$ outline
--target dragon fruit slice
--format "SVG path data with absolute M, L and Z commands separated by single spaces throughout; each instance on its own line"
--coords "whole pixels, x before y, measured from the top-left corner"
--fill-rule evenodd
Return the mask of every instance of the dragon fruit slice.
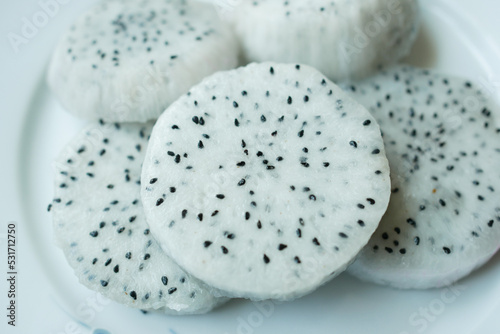
M 352 99 L 315 69 L 302 65 L 263 63 L 216 74 L 206 79 L 172 105 L 155 125 L 143 168 L 141 193 L 149 226 L 163 249 L 185 270 L 214 288 L 220 295 L 245 298 L 290 300 L 310 292 L 342 272 L 369 240 L 387 207 L 390 194 L 389 171 L 379 127 L 367 110 Z
M 55 199 L 49 208 L 53 213 L 53 223 L 56 240 L 81 283 L 115 301 L 130 307 L 148 310 L 156 310 L 170 314 L 204 313 L 226 300 L 213 296 L 200 282 L 184 272 L 162 251 L 152 236 L 145 221 L 144 211 L 140 199 L 140 173 L 152 124 L 107 125 L 103 123 L 89 126 L 62 152 L 56 163 L 56 176 Z
M 96 120 L 100 119 L 122 122 L 142 122 L 155 119 L 174 101 L 206 76 L 220 70 L 237 67 L 238 49 L 236 40 L 232 32 L 220 19 L 212 6 L 189 0 L 105 0 L 80 17 L 64 36 L 55 50 L 48 73 L 48 83 L 65 108 L 70 112 L 85 119 Z
M 244 54 L 249 61 L 269 61 L 305 63 L 316 68 L 333 80 L 355 79 L 369 75 L 381 65 L 393 64 L 408 54 L 416 38 L 419 28 L 418 0 L 400 0 L 396 1 L 376 0 L 305 0 L 256 0 L 252 1 L 244 0 L 237 3 L 232 14 L 226 16 L 234 18 L 235 29 L 242 43 Z
M 494 115 L 499 109 L 472 82 L 430 71 L 404 66 L 399 66 L 386 71 L 373 78 L 347 88 L 354 97 L 371 111 L 381 127 L 391 168 L 392 194 L 390 205 L 377 231 L 358 259 L 349 269 L 350 273 L 362 279 L 401 288 L 428 288 L 446 286 L 467 275 L 487 261 L 500 248 L 500 175 L 498 171 L 500 164 L 500 130 L 496 128 Z

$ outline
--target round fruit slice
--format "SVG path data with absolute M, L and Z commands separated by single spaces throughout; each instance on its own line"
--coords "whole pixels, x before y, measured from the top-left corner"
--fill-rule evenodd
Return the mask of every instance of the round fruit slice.
M 387 207 L 390 192 L 389 171 L 379 127 L 368 111 L 353 100 L 316 70 L 306 66 L 263 63 L 216 74 L 202 82 L 170 107 L 154 128 L 142 175 L 142 196 L 149 225 L 162 247 L 185 270 L 219 290 L 222 295 L 258 299 L 270 298 L 287 300 L 299 297 L 311 291 L 343 271 L 370 238 Z
M 157 310 L 171 314 L 204 313 L 225 300 L 213 297 L 200 282 L 184 272 L 162 251 L 152 236 L 145 221 L 144 211 L 140 199 L 140 178 L 141 168 L 152 124 L 107 125 L 103 123 L 89 126 L 64 150 L 56 162 L 56 175 L 55 198 L 49 208 L 52 212 L 56 240 L 81 283 L 111 299 L 128 306 L 148 310 Z
M 238 49 L 237 43 L 230 29 L 221 21 L 213 8 L 209 5 L 190 0 L 104 0 L 78 19 L 61 40 L 54 53 L 48 73 L 49 85 L 66 109 L 79 117 L 92 120 L 100 119 L 123 122 L 145 121 L 155 119 L 174 101 L 206 76 L 218 71 L 233 68 L 237 65 Z
M 395 63 L 408 54 L 417 36 L 420 24 L 417 0 L 401 0 L 397 1 L 377 0 L 286 0 L 253 0 L 239 2 L 227 17 L 234 19 L 235 30 L 240 38 L 244 54 L 249 61 L 299 62 L 313 66 L 333 80 L 343 80 L 364 77 L 374 72 L 379 66 Z
M 428 288 L 446 286 L 465 276 L 488 260 L 500 248 L 500 175 L 498 171 L 500 164 L 500 130 L 496 128 L 494 113 L 499 111 L 474 83 L 454 77 L 450 77 L 431 71 L 403 66 L 385 71 L 373 78 L 347 88 L 355 98 L 368 108 L 378 121 L 381 127 L 391 168 L 392 196 L 388 210 L 373 238 L 350 269 L 351 274 L 366 280 L 401 288 Z

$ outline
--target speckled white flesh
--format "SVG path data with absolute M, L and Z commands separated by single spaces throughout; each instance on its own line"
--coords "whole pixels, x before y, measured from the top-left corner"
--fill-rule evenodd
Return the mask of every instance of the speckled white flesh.
M 334 81 L 361 78 L 374 72 L 379 66 L 394 63 L 408 54 L 416 38 L 419 28 L 418 0 L 307 0 L 238 0 L 234 7 L 227 7 L 220 8 L 229 20 L 234 20 L 235 29 L 240 38 L 246 58 L 250 61 L 269 61 L 301 63 L 313 66 Z
M 390 194 L 389 171 L 379 128 L 372 116 L 361 106 L 316 70 L 307 66 L 262 63 L 216 74 L 206 79 L 170 107 L 154 128 L 142 175 L 142 197 L 151 230 L 164 250 L 185 270 L 218 290 L 221 295 L 244 298 L 289 300 L 305 295 L 342 272 L 368 241 L 386 209 Z
M 140 178 L 141 168 L 152 124 L 104 125 L 95 124 L 85 129 L 62 152 L 55 165 L 55 198 L 51 206 L 55 238 L 81 283 L 110 299 L 130 307 L 146 310 L 155 310 L 169 314 L 189 314 L 206 312 L 225 300 L 216 298 L 197 280 L 188 275 L 163 252 L 153 238 L 145 221 L 144 211 L 140 199 Z
M 390 205 L 377 231 L 356 262 L 350 267 L 349 272 L 362 279 L 401 288 L 430 288 L 448 285 L 465 276 L 488 260 L 500 247 L 500 138 L 497 119 L 499 108 L 480 92 L 479 86 L 465 80 L 411 67 L 396 67 L 358 84 L 347 88 L 356 99 L 370 110 L 381 126 L 391 168 L 392 194 Z
M 220 70 L 230 69 L 237 66 L 238 46 L 232 31 L 219 17 L 212 6 L 189 0 L 104 0 L 77 20 L 61 40 L 54 53 L 48 72 L 49 85 L 64 107 L 70 112 L 82 118 L 93 120 L 101 119 L 122 122 L 142 122 L 155 119 L 176 99 L 204 77 Z

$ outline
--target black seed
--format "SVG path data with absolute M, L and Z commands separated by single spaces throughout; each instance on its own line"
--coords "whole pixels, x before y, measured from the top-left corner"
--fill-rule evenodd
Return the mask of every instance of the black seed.
M 95 238 L 96 237 L 98 236 L 98 232 L 97 231 L 93 231 L 89 233 L 90 236 Z
M 171 193 L 175 193 L 176 192 L 176 188 L 174 187 L 170 187 L 170 189 L 169 189 Z
M 382 236 L 383 239 L 386 240 L 389 238 L 389 237 L 387 233 L 383 233 Z
M 182 218 L 185 218 L 186 216 L 188 211 L 185 209 L 181 212 Z
M 316 246 L 320 246 L 320 243 L 317 238 L 315 238 L 312 240 L 313 244 L 315 244 Z
M 197 215 L 199 221 L 203 221 L 203 214 L 201 213 L 199 213 L 198 216 Z
M 170 288 L 168 291 L 169 296 L 170 295 L 176 292 L 177 290 L 177 288 L 173 287 L 174 288 Z
M 355 148 L 359 147 L 358 146 L 356 142 L 354 141 L 350 141 L 350 143 L 349 144 Z
M 445 207 L 446 206 L 446 202 L 442 199 L 439 199 L 439 202 L 441 206 Z
M 112 262 L 112 260 L 110 257 L 105 263 L 104 265 L 107 266 Z
M 157 200 L 156 205 L 156 206 L 160 206 L 164 201 L 164 200 L 165 199 L 161 198 Z
M 261 221 L 258 221 L 257 224 L 258 229 L 261 229 L 262 228 L 262 224 Z
M 117 231 L 118 234 L 119 232 L 119 234 L 123 232 L 125 229 L 124 227 L 120 227 Z
M 420 238 L 419 237 L 415 237 L 414 239 L 414 243 L 418 246 L 420 243 Z
M 235 101 L 233 101 L 233 106 L 234 108 L 238 108 L 239 106 L 237 102 Z
M 228 254 L 228 250 L 225 246 L 221 246 L 221 251 L 222 249 L 223 254 Z
M 371 124 L 371 121 L 369 120 L 365 120 L 363 123 L 364 126 L 367 126 Z
M 488 222 L 488 226 L 490 227 L 493 227 L 494 221 L 495 220 L 491 220 Z
M 194 116 L 192 119 L 192 120 L 195 124 L 199 124 L 199 120 L 198 116 Z
M 180 159 L 181 159 L 179 154 L 177 154 L 174 159 L 174 160 L 176 163 L 180 163 Z
M 198 148 L 201 149 L 205 148 L 204 147 L 204 145 L 202 141 L 200 140 L 198 144 Z
M 248 220 L 250 219 L 250 214 L 251 213 L 247 212 L 245 214 L 245 219 Z
M 366 207 L 362 204 L 358 204 L 357 207 L 361 209 L 364 209 Z
M 131 223 L 135 221 L 137 217 L 138 216 L 133 216 L 129 218 L 129 222 Z
M 107 287 L 108 283 L 107 281 L 101 280 L 100 282 L 103 287 Z
M 220 199 L 224 199 L 225 197 L 226 196 L 222 194 L 218 194 L 217 193 L 216 198 Z
M 137 295 L 135 291 L 131 291 L 130 294 L 130 295 L 135 301 L 137 299 Z
M 272 67 L 270 67 L 270 72 L 273 76 L 274 74 L 274 68 Z
M 298 137 L 303 137 L 304 133 L 304 130 L 302 130 L 298 132 Z
M 341 238 L 348 238 L 348 235 L 344 234 L 346 233 L 340 232 L 339 235 Z
M 125 256 L 127 259 L 131 259 L 131 255 L 132 256 L 131 252 L 127 252 L 125 255 Z
M 246 180 L 245 179 L 241 179 L 238 183 L 238 186 L 243 186 L 246 182 Z
M 287 100 L 287 102 L 289 105 L 292 104 L 292 98 L 289 96 Z
M 281 251 L 287 248 L 287 245 L 283 244 L 281 244 L 278 246 L 278 250 Z
M 324 162 L 323 165 L 325 167 L 329 167 L 330 165 L 330 163 L 326 162 Z
M 357 224 L 358 222 L 358 226 L 359 225 L 362 227 L 366 226 L 365 225 L 364 221 L 360 220 L 358 220 Z
M 166 286 L 168 283 L 168 278 L 166 276 L 162 276 L 161 279 L 163 285 Z
M 451 253 L 451 249 L 447 247 L 443 247 L 443 251 L 447 254 L 450 254 Z
M 392 248 L 386 247 L 385 246 L 385 250 L 390 254 L 390 253 L 394 253 L 393 252 Z
M 269 257 L 265 254 L 263 256 L 263 260 L 267 265 L 270 261 Z
M 399 252 L 401 252 L 399 253 L 403 255 L 406 254 L 406 249 L 402 248 L 402 250 L 401 248 Z
M 375 203 L 375 200 L 370 198 L 367 198 L 367 201 L 372 205 L 376 204 Z
M 312 194 L 309 196 L 309 198 L 310 200 L 315 201 L 316 201 L 316 196 Z
M 267 168 L 265 169 L 269 170 L 273 170 L 276 168 L 274 166 L 270 165 L 265 167 Z
M 380 150 L 378 149 L 376 149 L 372 151 L 372 155 L 373 153 L 375 155 L 380 153 Z
M 299 238 L 303 237 L 302 236 L 302 232 L 300 228 L 296 230 L 296 233 Z
M 97 263 L 98 259 L 96 258 L 95 257 L 92 261 L 92 264 L 95 265 Z
M 407 221 L 407 223 L 414 227 L 416 227 L 416 223 L 415 220 L 411 219 L 413 218 L 408 218 Z
M 210 241 L 205 241 L 204 243 L 204 247 L 207 248 L 213 243 Z
M 217 215 L 219 212 L 220 211 L 216 210 L 211 214 L 212 217 Z
M 150 258 L 150 254 L 145 254 L 144 259 L 144 260 L 148 260 Z
M 119 272 L 119 265 L 116 265 L 113 269 L 114 272 L 117 273 Z

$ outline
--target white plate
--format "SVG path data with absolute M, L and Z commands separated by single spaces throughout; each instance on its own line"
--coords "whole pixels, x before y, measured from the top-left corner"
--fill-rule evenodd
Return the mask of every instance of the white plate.
M 347 275 L 341 276 L 312 294 L 292 303 L 280 304 L 262 304 L 236 300 L 206 316 L 170 317 L 142 313 L 104 300 L 78 283 L 61 253 L 52 243 L 50 215 L 45 210 L 52 197 L 52 161 L 63 146 L 84 124 L 63 111 L 48 91 L 44 79 L 45 69 L 51 51 L 60 34 L 76 16 L 96 1 L 70 2 L 60 6 L 53 17 L 49 17 L 46 24 L 15 53 L 8 42 L 9 32 L 19 33 L 25 17 L 31 20 L 42 9 L 37 0 L 8 2 L 0 17 L 2 39 L 1 85 L 2 105 L 0 128 L 2 148 L 0 217 L 0 265 L 2 269 L 0 297 L 0 314 L 2 333 L 167 333 L 171 334 L 212 333 L 396 333 L 498 333 L 500 329 L 500 253 L 484 267 L 452 288 L 426 291 L 400 291 L 359 282 Z M 424 28 L 409 60 L 413 64 L 436 68 L 448 73 L 467 76 L 491 89 L 492 96 L 498 96 L 500 72 L 500 38 L 491 34 L 500 28 L 496 15 L 500 10 L 500 3 L 489 0 L 422 0 Z M 5 236 L 8 221 L 18 222 L 18 275 L 17 324 L 15 328 L 6 325 Z

